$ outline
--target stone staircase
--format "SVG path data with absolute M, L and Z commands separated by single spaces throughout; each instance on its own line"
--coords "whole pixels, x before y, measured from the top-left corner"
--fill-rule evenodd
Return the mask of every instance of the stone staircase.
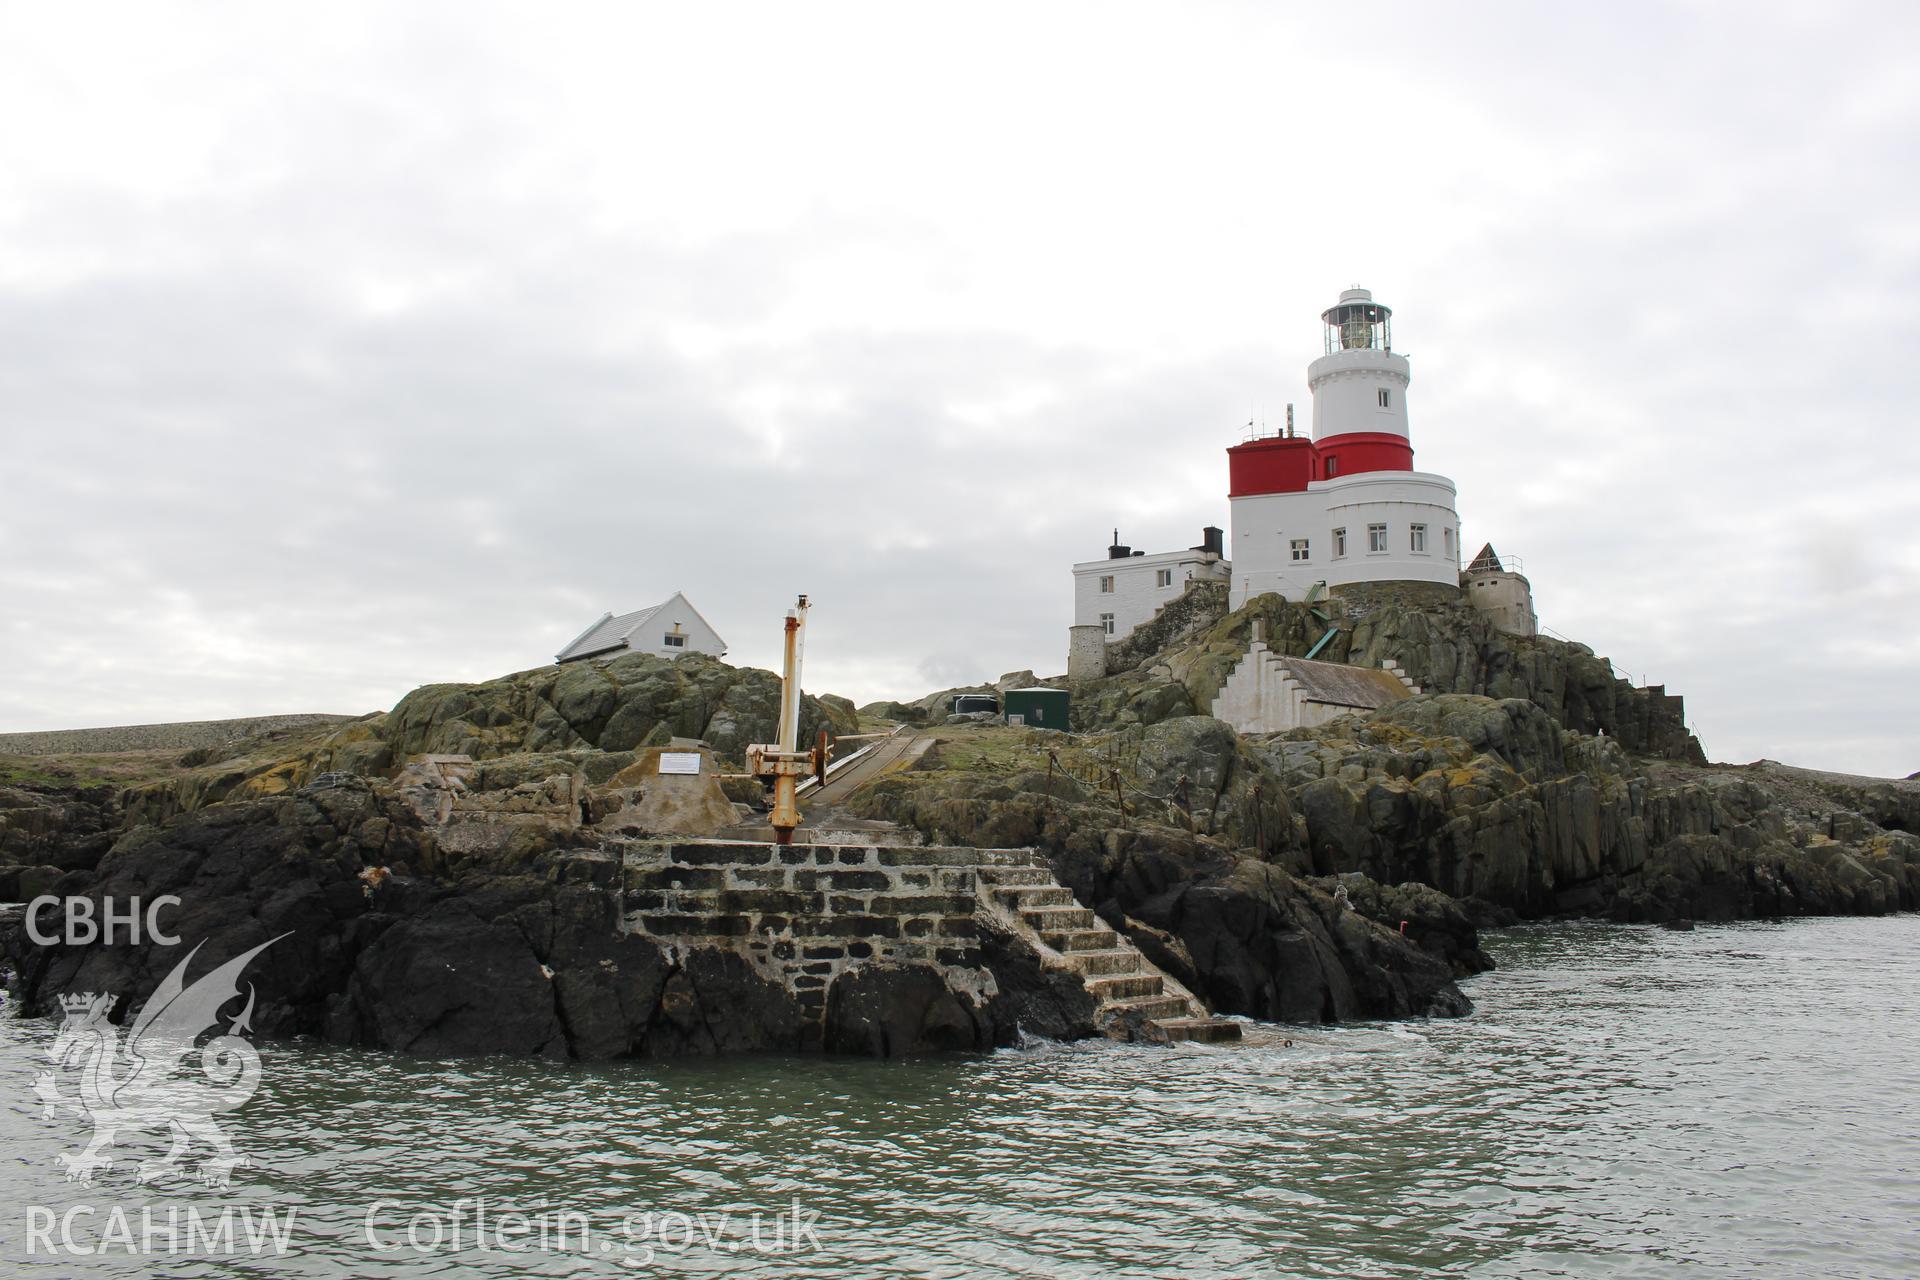
M 1359 714 L 1422 692 L 1391 658 L 1375 669 L 1290 656 L 1272 650 L 1256 637 L 1245 656 L 1234 666 L 1211 706 L 1212 715 L 1233 725 L 1239 733 L 1274 733 L 1321 724 L 1344 715 Z
M 981 905 L 1033 944 L 1047 966 L 1074 971 L 1097 1002 L 1095 1022 L 1111 1038 L 1166 1043 L 1185 1041 L 1220 1044 L 1241 1039 L 1241 1024 L 1212 1015 L 1198 998 L 1157 967 L 1127 939 L 1105 926 L 1042 866 L 982 866 L 978 871 Z

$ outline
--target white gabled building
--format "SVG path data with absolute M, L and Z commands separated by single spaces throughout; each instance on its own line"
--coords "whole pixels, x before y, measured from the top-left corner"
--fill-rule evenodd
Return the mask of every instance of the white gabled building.
M 1097 627 L 1104 643 L 1116 642 L 1153 617 L 1160 608 L 1183 593 L 1189 582 L 1199 580 L 1226 581 L 1232 568 L 1223 555 L 1221 530 L 1210 526 L 1203 531 L 1203 544 L 1184 550 L 1152 554 L 1140 553 L 1118 543 L 1118 530 L 1106 558 L 1074 564 L 1074 627 Z
M 720 657 L 728 651 L 723 639 L 680 592 L 665 601 L 649 608 L 618 616 L 607 612 L 555 656 L 558 663 L 595 659 L 611 659 L 633 651 L 671 658 L 694 652 Z

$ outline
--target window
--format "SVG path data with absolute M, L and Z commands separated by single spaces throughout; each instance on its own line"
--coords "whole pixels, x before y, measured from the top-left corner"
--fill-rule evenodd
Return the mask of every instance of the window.
M 1161 569 L 1156 571 L 1156 586 L 1162 588 L 1170 587 L 1173 582 L 1173 571 L 1169 569 Z
M 1291 559 L 1296 562 L 1303 562 L 1310 559 L 1309 540 L 1305 538 L 1290 539 Z
M 1391 407 L 1391 393 L 1389 389 L 1382 388 L 1377 391 L 1379 407 L 1385 409 Z
M 1443 529 L 1444 550 L 1447 557 L 1451 559 L 1455 557 L 1454 544 L 1454 530 L 1450 527 Z
M 1424 554 L 1427 550 L 1427 526 L 1421 522 L 1410 525 L 1410 550 L 1415 553 L 1420 553 Z
M 1330 478 L 1338 474 L 1338 460 L 1337 456 L 1328 456 L 1325 461 L 1325 475 Z
M 1387 527 L 1384 523 L 1368 525 L 1369 552 L 1384 552 L 1388 550 L 1387 537 Z
M 1116 629 L 1115 620 L 1115 615 L 1111 613 L 1104 613 L 1100 615 L 1101 624 L 1104 633 L 1109 636 L 1114 634 Z
M 1110 594 L 1114 592 L 1115 588 L 1115 578 L 1109 575 L 1099 577 L 1099 592 L 1105 594 Z
M 686 636 L 681 634 L 667 633 L 663 635 L 663 644 L 667 647 L 677 648 L 684 647 L 686 642 Z
M 1347 536 L 1346 531 L 1344 527 L 1332 530 L 1333 558 L 1340 558 L 1345 556 L 1347 552 Z

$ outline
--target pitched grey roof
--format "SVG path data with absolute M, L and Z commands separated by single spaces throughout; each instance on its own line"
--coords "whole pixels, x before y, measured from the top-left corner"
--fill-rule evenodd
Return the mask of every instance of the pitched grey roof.
M 682 592 L 648 608 L 617 616 L 609 612 L 556 654 L 556 661 L 561 663 L 617 651 L 629 647 L 629 638 L 659 612 L 676 599 L 683 601 L 689 610 L 704 623 L 705 619 L 685 598 Z
M 649 608 L 618 616 L 608 613 L 598 622 L 591 626 L 557 655 L 555 660 L 562 662 L 586 657 L 627 647 L 627 636 L 664 607 L 664 601 Z
M 1468 573 L 1502 571 L 1503 564 L 1489 541 L 1468 565 Z
M 1410 697 L 1408 690 L 1392 673 L 1379 669 L 1361 668 L 1343 664 L 1289 657 L 1282 660 L 1287 671 L 1301 687 L 1304 701 L 1371 710 Z

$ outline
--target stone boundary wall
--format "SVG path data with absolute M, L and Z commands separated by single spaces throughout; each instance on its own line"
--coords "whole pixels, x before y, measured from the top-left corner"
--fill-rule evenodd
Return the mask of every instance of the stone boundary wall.
M 681 943 L 738 950 L 764 975 L 780 983 L 816 1018 L 824 1016 L 828 989 L 842 973 L 870 961 L 925 966 L 942 971 L 949 988 L 983 1001 L 995 991 L 980 950 L 978 870 L 984 866 L 1044 866 L 1031 850 L 839 845 L 784 846 L 746 842 L 690 842 L 627 846 L 624 850 L 626 927 L 664 944 Z
M 222 720 L 0 734 L 0 754 L 40 755 L 161 750 L 185 751 L 222 745 L 267 732 L 349 722 L 360 717 L 328 714 L 294 714 Z
M 1357 621 L 1380 609 L 1394 607 L 1418 611 L 1426 611 L 1467 603 L 1467 594 L 1455 584 L 1396 580 L 1390 581 L 1346 583 L 1329 588 L 1328 596 L 1341 604 L 1345 617 L 1350 621 Z

